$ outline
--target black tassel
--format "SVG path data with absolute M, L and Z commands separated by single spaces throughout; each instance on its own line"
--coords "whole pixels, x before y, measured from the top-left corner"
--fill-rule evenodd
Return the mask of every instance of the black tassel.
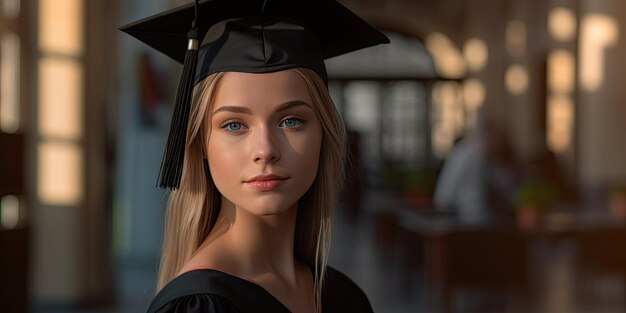
M 179 86 L 177 92 L 176 100 L 168 137 L 166 149 L 163 157 L 159 173 L 160 177 L 159 187 L 173 190 L 179 188 L 182 172 L 186 142 L 186 136 L 191 104 L 196 70 L 198 49 L 198 31 L 196 25 L 196 20 L 194 20 L 191 29 L 188 34 L 188 48 L 185 56 L 184 65 Z

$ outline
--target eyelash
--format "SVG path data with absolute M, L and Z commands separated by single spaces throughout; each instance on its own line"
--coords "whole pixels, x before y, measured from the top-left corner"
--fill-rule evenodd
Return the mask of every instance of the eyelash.
M 235 131 L 227 129 L 228 126 L 234 124 L 241 124 L 243 128 L 244 127 L 246 126 L 241 122 L 237 120 L 228 120 L 220 125 L 219 127 L 226 130 L 227 131 L 233 133 L 239 133 L 243 131 L 241 130 Z
M 235 124 L 239 124 L 243 126 L 243 127 L 247 127 L 244 123 L 238 120 L 228 120 L 221 124 L 220 124 L 219 128 L 226 129 L 226 131 L 237 134 L 243 132 L 243 130 L 229 130 L 226 128 L 230 125 Z M 280 121 L 279 125 L 283 123 L 288 120 L 294 120 L 300 123 L 299 125 L 292 127 L 287 127 L 285 128 L 293 129 L 297 128 L 303 125 L 305 121 L 305 120 L 299 118 L 293 117 L 288 117 Z
M 286 128 L 294 129 L 299 127 L 304 124 L 305 121 L 302 119 L 293 117 L 289 117 L 284 119 L 279 123 L 279 125 L 283 123 L 288 120 L 293 120 L 299 122 L 299 124 L 293 127 L 288 127 Z

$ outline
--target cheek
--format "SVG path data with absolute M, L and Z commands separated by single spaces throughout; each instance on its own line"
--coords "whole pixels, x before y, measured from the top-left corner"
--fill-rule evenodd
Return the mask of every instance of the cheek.
M 239 146 L 237 145 L 229 144 L 227 140 L 224 140 L 218 136 L 210 138 L 207 144 L 207 152 L 209 167 L 213 181 L 218 188 L 222 186 L 222 182 L 228 179 L 236 177 L 233 173 L 236 168 L 241 168 L 241 164 L 238 163 L 237 157 L 242 155 L 241 151 L 238 151 Z
M 294 142 L 292 146 L 296 152 L 296 156 L 293 161 L 295 164 L 295 170 L 297 173 L 301 173 L 303 178 L 302 183 L 309 187 L 313 182 L 316 176 L 319 165 L 322 140 L 322 131 L 320 129 L 297 143 Z

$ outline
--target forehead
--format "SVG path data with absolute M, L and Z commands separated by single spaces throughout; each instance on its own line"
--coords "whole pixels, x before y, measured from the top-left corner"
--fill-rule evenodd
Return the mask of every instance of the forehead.
M 297 72 L 290 70 L 268 73 L 254 73 L 232 72 L 224 73 L 216 87 L 213 98 L 214 104 L 214 110 L 218 108 L 222 105 L 239 105 L 243 106 L 276 105 L 289 101 L 300 100 L 312 104 L 310 93 L 304 80 Z

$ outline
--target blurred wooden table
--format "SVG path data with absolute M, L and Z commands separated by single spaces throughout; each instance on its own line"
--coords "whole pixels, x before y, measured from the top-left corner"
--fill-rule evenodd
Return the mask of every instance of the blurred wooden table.
M 399 230 L 405 234 L 412 234 L 416 240 L 411 249 L 419 249 L 429 292 L 429 299 L 434 307 L 444 312 L 454 312 L 454 289 L 461 287 L 475 287 L 493 290 L 509 290 L 517 292 L 525 309 L 530 310 L 533 296 L 531 290 L 530 247 L 533 242 L 541 240 L 547 241 L 574 240 L 579 248 L 579 261 L 583 268 L 621 269 L 626 277 L 626 225 L 622 222 L 616 222 L 606 215 L 580 212 L 562 212 L 546 216 L 542 223 L 532 228 L 519 228 L 515 223 L 484 223 L 470 224 L 460 221 L 450 214 L 438 214 L 434 212 L 420 212 L 409 209 L 400 209 L 397 218 Z

